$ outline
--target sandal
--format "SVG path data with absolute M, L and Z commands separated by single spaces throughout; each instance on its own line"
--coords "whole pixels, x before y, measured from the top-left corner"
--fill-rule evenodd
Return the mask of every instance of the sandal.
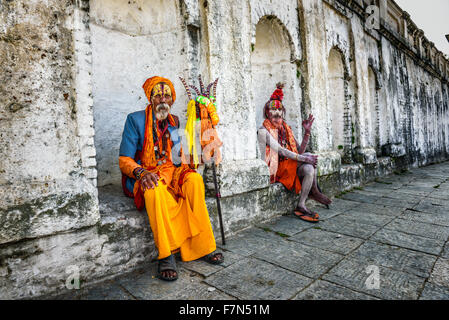
M 302 211 L 298 208 L 294 211 L 293 215 L 298 218 L 305 221 L 313 223 L 318 223 L 319 221 L 319 217 L 318 213 L 310 213 Z
M 178 271 L 177 271 L 175 259 L 173 254 L 165 258 L 159 260 L 158 271 L 158 275 L 160 279 L 167 281 L 173 281 L 178 279 Z M 176 272 L 176 276 L 170 277 L 169 275 L 168 277 L 163 275 L 164 270 L 165 271 L 171 271 L 169 270 Z
M 219 253 L 212 252 L 212 253 L 205 255 L 207 256 L 202 257 L 202 259 L 211 264 L 217 265 L 223 263 L 224 259 L 224 258 L 223 254 L 218 252 Z

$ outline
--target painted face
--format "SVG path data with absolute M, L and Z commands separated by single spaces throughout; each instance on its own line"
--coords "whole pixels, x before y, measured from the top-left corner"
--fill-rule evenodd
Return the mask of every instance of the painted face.
M 172 97 L 172 95 L 170 87 L 164 83 L 159 83 L 153 88 L 152 97 L 158 97 L 156 96 L 165 97 L 169 96 Z
M 152 104 L 154 107 L 155 115 L 158 120 L 162 120 L 166 119 L 169 113 L 172 103 L 173 105 L 172 94 L 170 88 L 167 84 L 163 83 L 158 83 L 154 88 L 152 92 Z
M 268 113 L 269 113 L 269 119 L 273 125 L 274 126 L 277 128 L 280 128 L 282 124 L 283 118 L 283 110 L 281 109 L 278 110 L 274 109 L 270 109 Z

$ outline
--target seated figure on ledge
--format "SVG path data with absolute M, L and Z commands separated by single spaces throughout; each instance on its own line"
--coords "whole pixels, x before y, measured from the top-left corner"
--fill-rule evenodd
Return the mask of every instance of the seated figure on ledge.
M 144 83 L 143 88 L 150 103 L 146 109 L 129 114 L 126 120 L 119 152 L 119 164 L 122 175 L 122 184 L 125 195 L 133 198 L 137 208 L 141 210 L 145 207 L 158 251 L 159 269 L 159 277 L 164 280 L 176 280 L 178 276 L 173 253 L 179 252 L 183 261 L 189 261 L 201 258 L 212 264 L 220 264 L 224 258 L 222 253 L 216 253 L 216 244 L 205 201 L 205 186 L 201 175 L 195 171 L 187 161 L 175 161 L 183 158 L 180 136 L 178 134 L 179 122 L 178 118 L 170 113 L 170 109 L 176 99 L 176 95 L 172 82 L 167 79 L 159 77 L 151 77 Z
M 314 223 L 319 222 L 319 215 L 307 208 L 305 203 L 308 197 L 327 206 L 332 202 L 329 198 L 322 193 L 317 182 L 317 168 L 316 170 L 318 156 L 308 153 L 304 153 L 308 142 L 314 118 L 311 114 L 308 119 L 303 121 L 304 135 L 301 145 L 298 144 L 289 125 L 284 120 L 286 112 L 282 102 L 283 98 L 283 85 L 278 83 L 276 88 L 269 101 L 265 104 L 264 111 L 264 115 L 265 119 L 262 126 L 258 130 L 258 139 L 262 156 L 269 167 L 270 173 L 270 183 L 280 182 L 289 190 L 293 191 L 297 194 L 301 193 L 299 202 L 294 211 L 294 215 L 303 220 Z

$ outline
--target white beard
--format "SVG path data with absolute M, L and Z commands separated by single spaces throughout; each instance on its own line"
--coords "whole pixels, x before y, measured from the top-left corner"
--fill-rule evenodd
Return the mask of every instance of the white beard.
M 165 120 L 168 116 L 170 110 L 170 106 L 169 105 L 165 103 L 162 103 L 155 107 L 155 115 L 157 119 L 157 120 L 162 121 L 160 120 Z

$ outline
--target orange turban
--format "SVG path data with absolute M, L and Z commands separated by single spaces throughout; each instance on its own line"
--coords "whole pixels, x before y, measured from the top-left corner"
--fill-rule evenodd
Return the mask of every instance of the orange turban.
M 148 78 L 142 86 L 145 93 L 147 97 L 151 104 L 151 93 L 153 89 L 158 83 L 163 82 L 167 84 L 169 86 L 172 93 L 172 97 L 173 103 L 176 99 L 176 95 L 174 87 L 171 81 L 168 79 L 161 77 L 157 76 L 153 76 L 155 77 Z

